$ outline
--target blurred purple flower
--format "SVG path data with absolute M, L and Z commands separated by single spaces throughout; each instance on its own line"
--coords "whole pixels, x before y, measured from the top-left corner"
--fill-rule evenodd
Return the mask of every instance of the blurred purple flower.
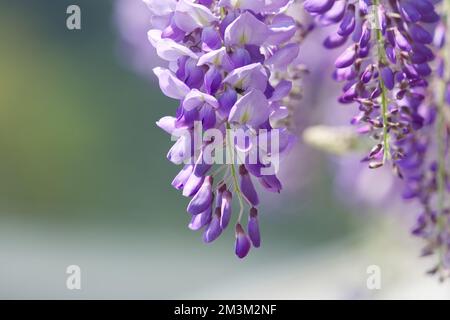
M 155 81 L 152 70 L 157 66 L 161 64 L 162 60 L 158 56 L 155 49 L 148 44 L 148 38 L 147 33 L 151 26 L 151 15 L 146 6 L 141 0 L 115 0 L 113 16 L 114 22 L 120 36 L 118 48 L 121 59 L 126 65 L 131 67 L 133 71 L 150 80 Z
M 435 3 L 427 0 L 407 1 L 362 0 L 354 4 L 346 1 L 306 0 L 305 9 L 315 16 L 318 24 L 338 24 L 336 34 L 329 35 L 324 43 L 326 47 L 333 48 L 341 46 L 351 39 L 353 43 L 336 58 L 334 78 L 345 83 L 339 102 L 346 104 L 357 102 L 359 113 L 350 120 L 353 125 L 359 125 L 358 133 L 371 135 L 377 142 L 364 159 L 373 169 L 382 167 L 389 159 L 398 177 L 402 179 L 401 188 L 397 187 L 398 182 L 372 185 L 379 189 L 388 190 L 394 185 L 393 193 L 401 193 L 403 200 L 417 200 L 423 210 L 412 233 L 428 240 L 422 255 L 438 254 L 438 263 L 429 273 L 438 273 L 442 279 L 450 269 L 450 206 L 448 194 L 450 190 L 448 160 L 449 145 L 448 86 L 450 79 L 448 48 L 445 44 L 446 29 L 450 29 L 448 13 L 450 8 L 446 0 L 442 5 L 442 20 L 436 28 L 433 39 L 432 29 L 427 24 L 438 22 L 441 18 L 435 11 Z M 428 47 L 433 42 L 441 50 L 437 55 L 437 74 L 442 79 L 433 79 L 439 90 L 428 86 L 432 70 L 429 64 L 435 59 L 436 53 Z M 359 171 L 353 167 L 349 170 L 354 185 Z M 350 175 L 344 171 L 343 176 L 345 183 Z M 346 184 L 346 193 L 351 186 Z

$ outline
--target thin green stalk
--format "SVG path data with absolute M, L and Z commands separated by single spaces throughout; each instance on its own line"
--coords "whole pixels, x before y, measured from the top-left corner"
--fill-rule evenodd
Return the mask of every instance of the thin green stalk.
M 225 168 L 226 170 L 226 166 L 221 166 L 215 170 L 211 175 L 213 177 L 215 177 L 221 173 L 222 173 Z
M 381 105 L 382 109 L 383 129 L 383 162 L 386 162 L 390 157 L 390 144 L 388 128 L 388 93 L 383 80 L 381 76 L 381 70 L 380 67 L 378 71 L 379 75 L 379 80 L 381 92 Z M 377 49 L 378 57 L 378 66 L 386 64 L 387 60 L 385 49 L 383 36 L 379 19 L 378 13 L 374 12 L 376 24 Z M 379 5 L 379 0 L 374 0 L 374 10 L 376 10 Z
M 388 128 L 388 124 L 387 126 L 388 120 L 388 104 L 387 91 L 383 81 L 380 76 L 381 95 L 382 105 L 383 128 L 383 143 L 384 147 L 383 151 L 383 162 L 385 162 L 390 159 L 390 142 Z
M 229 153 L 230 151 L 230 156 L 232 157 L 231 162 L 231 173 L 233 178 L 235 191 L 238 196 L 239 206 L 240 206 L 240 210 L 238 218 L 238 222 L 240 222 L 243 215 L 244 210 L 244 206 L 243 197 L 241 191 L 239 187 L 239 184 L 237 176 L 237 171 L 235 165 L 234 152 L 234 148 L 232 147 L 231 138 L 229 132 L 231 128 L 229 123 L 227 122 L 226 126 L 227 130 L 226 136 L 227 142 L 227 148 Z

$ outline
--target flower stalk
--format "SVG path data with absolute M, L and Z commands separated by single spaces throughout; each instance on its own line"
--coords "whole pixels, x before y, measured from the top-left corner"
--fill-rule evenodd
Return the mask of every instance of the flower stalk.
M 382 77 L 380 77 L 379 80 L 381 91 L 381 100 L 383 127 L 383 164 L 390 159 L 390 146 L 389 139 L 388 116 L 388 93 L 384 81 Z M 377 12 L 374 12 L 375 20 L 376 23 L 375 30 L 377 40 L 376 42 L 377 46 L 378 60 L 378 71 L 380 75 L 381 73 L 380 66 L 387 64 L 387 60 L 386 55 L 383 35 L 382 28 L 379 16 Z M 379 0 L 374 0 L 374 8 L 376 9 L 380 6 Z

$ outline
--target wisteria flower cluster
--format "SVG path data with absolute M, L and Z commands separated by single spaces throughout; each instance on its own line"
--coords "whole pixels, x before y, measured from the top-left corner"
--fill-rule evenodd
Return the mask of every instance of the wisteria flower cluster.
M 368 133 L 376 139 L 377 143 L 367 156 L 371 168 L 381 167 L 391 156 L 397 171 L 401 169 L 397 161 L 403 157 L 403 142 L 425 123 L 419 109 L 424 100 L 423 90 L 429 85 L 426 78 L 432 72 L 429 64 L 435 57 L 428 45 L 433 41 L 432 35 L 421 25 L 437 22 L 439 17 L 434 10 L 434 6 L 427 0 L 401 1 L 364 0 L 354 3 L 343 0 L 335 1 L 305 0 L 305 9 L 316 17 L 318 23 L 324 25 L 339 24 L 337 31 L 326 38 L 323 44 L 328 48 L 335 48 L 351 42 L 335 62 L 336 69 L 334 76 L 337 81 L 346 81 L 339 101 L 343 103 L 358 103 L 358 113 L 352 120 L 352 124 L 360 124 L 359 133 Z
M 375 143 L 368 148 L 364 161 L 372 170 L 389 164 L 403 187 L 403 200 L 417 199 L 423 210 L 412 233 L 425 239 L 427 243 L 423 255 L 438 253 L 438 263 L 430 272 L 444 277 L 450 268 L 450 187 L 449 168 L 450 128 L 450 45 L 446 36 L 450 31 L 450 1 L 413 0 L 144 0 L 150 12 L 152 27 L 147 36 L 161 59 L 166 60 L 168 65 L 154 68 L 161 90 L 165 95 L 178 101 L 179 105 L 175 115 L 162 118 L 157 125 L 178 139 L 167 155 L 170 162 L 184 166 L 171 184 L 185 196 L 191 198 L 187 210 L 191 216 L 190 229 L 203 231 L 203 240 L 208 243 L 217 239 L 231 222 L 235 204 L 239 206 L 235 227 L 236 238 L 235 251 L 239 258 L 246 257 L 251 247 L 259 248 L 261 241 L 259 227 L 257 181 L 265 191 L 280 193 L 282 187 L 276 173 L 264 174 L 268 166 L 267 157 L 285 155 L 296 140 L 292 126 L 293 111 L 299 104 L 304 67 L 299 65 L 300 45 L 305 36 L 310 36 L 315 27 L 334 27 L 322 44 L 328 49 L 343 48 L 335 61 L 334 80 L 344 83 L 342 93 L 336 98 L 341 104 L 356 104 L 355 116 L 349 120 L 359 135 L 371 138 Z M 348 131 L 334 130 L 321 137 L 346 134 L 334 140 L 346 145 L 331 147 L 340 153 L 356 145 L 361 146 Z M 214 164 L 205 161 L 205 155 L 212 146 L 232 155 L 232 163 Z M 305 11 L 312 17 L 313 23 L 301 21 L 288 13 L 295 3 L 302 3 Z M 276 132 L 279 142 L 276 148 L 255 143 L 255 139 L 271 137 Z M 329 141 L 315 141 L 318 130 L 309 130 L 307 137 L 313 144 L 330 147 Z M 199 145 L 178 132 L 183 131 L 195 136 L 199 123 L 202 138 Z M 240 141 L 230 134 L 230 130 L 242 130 L 251 138 Z M 208 129 L 225 135 L 224 141 L 208 134 Z M 247 219 L 243 221 L 245 211 Z
M 449 1 L 444 1 L 441 7 L 441 20 L 435 30 L 433 43 L 437 50 L 436 57 L 436 78 L 432 79 L 435 89 L 428 89 L 428 96 L 431 101 L 434 116 L 427 129 L 417 134 L 417 141 L 422 147 L 422 156 L 420 162 L 406 179 L 407 190 L 404 196 L 418 198 L 424 209 L 417 219 L 417 223 L 412 233 L 426 239 L 426 245 L 422 251 L 422 255 L 426 256 L 434 254 L 438 255 L 438 262 L 429 270 L 429 274 L 437 274 L 442 280 L 450 275 L 450 206 L 448 194 L 450 190 L 449 163 L 448 159 L 450 144 L 450 65 L 450 46 L 446 38 L 446 34 L 450 28 L 450 5 Z
M 160 58 L 168 61 L 168 68 L 159 67 L 154 69 L 162 91 L 167 96 L 180 102 L 175 116 L 164 117 L 156 124 L 170 134 L 175 135 L 182 129 L 194 135 L 197 131 L 197 124 L 201 123 L 201 134 L 213 128 L 226 136 L 223 142 L 208 138 L 197 146 L 187 142 L 183 134 L 168 153 L 168 159 L 175 164 L 186 164 L 171 185 L 182 191 L 183 195 L 191 198 L 187 210 L 192 216 L 189 228 L 193 230 L 203 230 L 203 240 L 208 243 L 217 239 L 228 226 L 232 218 L 233 198 L 237 198 L 240 208 L 235 228 L 236 234 L 235 253 L 240 258 L 246 257 L 252 245 L 255 249 L 261 245 L 258 217 L 259 198 L 253 182 L 258 180 L 263 188 L 271 192 L 281 192 L 282 186 L 275 173 L 266 174 L 262 171 L 267 165 L 262 158 L 286 153 L 295 139 L 286 126 L 290 113 L 285 103 L 295 86 L 294 82 L 275 76 L 289 71 L 287 66 L 299 55 L 299 24 L 291 17 L 284 13 L 293 2 L 289 0 L 201 0 L 197 1 L 183 0 L 144 0 L 152 15 L 153 29 L 147 33 Z M 266 147 L 265 152 L 251 142 L 237 143 L 227 132 L 239 129 L 254 137 L 267 135 L 276 130 L 280 142 L 276 151 Z M 239 149 L 241 158 L 213 169 L 213 165 L 205 161 L 204 154 L 211 145 L 226 149 L 227 153 L 234 155 L 235 149 Z M 246 230 L 242 222 L 245 204 L 249 207 Z M 254 153 L 258 154 L 254 162 L 246 161 Z
M 342 0 L 306 0 L 303 7 L 314 17 L 318 25 L 336 24 L 338 29 L 324 40 L 324 47 L 335 48 L 351 43 L 335 61 L 336 70 L 333 77 L 337 80 L 346 82 L 339 100 L 342 104 L 357 103 L 359 112 L 351 121 L 361 134 L 368 134 L 377 141 L 363 161 L 368 161 L 371 169 L 379 168 L 389 161 L 397 174 L 404 182 L 403 199 L 417 199 L 423 207 L 423 213 L 419 216 L 417 226 L 412 233 L 427 239 L 427 245 L 422 255 L 428 255 L 438 252 L 440 262 L 429 271 L 443 277 L 450 267 L 449 208 L 448 198 L 449 186 L 447 161 L 449 142 L 449 123 L 445 116 L 448 111 L 448 75 L 445 75 L 449 51 L 445 49 L 445 26 L 446 14 L 450 9 L 448 3 L 444 1 L 441 17 L 436 11 L 434 3 L 427 0 L 389 0 L 362 0 L 354 2 Z M 431 65 L 436 57 L 436 52 L 439 48 L 436 74 L 441 75 L 435 79 Z M 441 88 L 436 95 L 432 86 L 436 85 Z

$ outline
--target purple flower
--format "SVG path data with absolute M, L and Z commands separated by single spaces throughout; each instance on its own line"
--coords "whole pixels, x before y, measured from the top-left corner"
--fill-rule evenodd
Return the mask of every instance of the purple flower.
M 239 223 L 236 226 L 236 235 L 235 252 L 238 257 L 242 259 L 246 257 L 251 247 L 251 242 L 249 238 L 242 227 Z
M 238 16 L 238 18 L 236 19 L 226 28 L 225 33 L 224 41 L 226 46 L 234 46 L 243 47 L 249 45 L 253 45 L 260 46 L 265 43 L 266 39 L 268 38 L 269 32 L 268 26 L 263 22 L 256 18 L 253 14 L 247 11 Z
M 205 226 L 205 229 L 203 235 L 203 239 L 205 243 L 209 243 L 212 242 L 218 238 L 221 234 L 223 230 L 222 229 L 220 225 L 220 218 L 221 220 L 220 213 L 221 215 L 220 210 L 216 209 L 209 224 Z
M 260 201 L 253 182 L 259 182 L 269 192 L 281 192 L 282 186 L 275 173 L 263 174 L 267 167 L 262 161 L 273 154 L 285 155 L 295 140 L 289 125 L 291 103 L 295 102 L 293 90 L 299 91 L 295 82 L 301 72 L 295 61 L 299 53 L 299 43 L 305 34 L 300 23 L 285 13 L 292 0 L 196 0 L 144 0 L 150 12 L 153 29 L 148 31 L 148 39 L 156 49 L 159 57 L 167 62 L 167 67 L 161 66 L 154 69 L 162 92 L 168 97 L 180 101 L 176 116 L 162 118 L 156 125 L 178 139 L 167 155 L 171 163 L 186 164 L 171 184 L 185 196 L 191 198 L 187 210 L 191 215 L 190 230 L 203 230 L 203 240 L 208 243 L 217 239 L 228 226 L 232 218 L 233 201 L 238 201 L 240 208 L 236 223 L 236 254 L 240 259 L 247 255 L 252 245 L 258 248 L 260 244 L 258 223 L 254 213 L 249 216 L 249 238 L 241 227 L 245 205 L 250 208 L 249 212 L 255 212 Z M 195 138 L 196 126 L 199 122 L 204 130 L 213 129 L 220 133 L 230 130 L 240 130 L 249 136 L 249 140 L 240 141 L 227 138 L 222 144 L 214 139 L 201 141 L 200 146 L 180 133 L 186 132 Z M 238 150 L 243 155 L 244 163 L 233 162 L 222 165 L 205 163 L 203 156 L 207 149 L 218 146 L 226 152 Z M 260 148 L 258 139 L 270 137 L 273 131 L 279 131 L 279 150 Z M 252 157 L 257 163 L 249 162 Z
M 338 24 L 336 34 L 329 35 L 324 44 L 328 48 L 336 48 L 352 40 L 349 45 L 337 59 L 335 63 L 337 69 L 334 75 L 336 80 L 345 82 L 339 101 L 343 103 L 357 103 L 358 110 L 351 123 L 359 126 L 358 133 L 370 135 L 376 142 L 363 161 L 369 163 L 369 168 L 379 168 L 389 160 L 395 173 L 401 180 L 402 196 L 405 201 L 416 200 L 422 207 L 422 211 L 412 234 L 424 238 L 427 243 L 422 255 L 438 254 L 438 262 L 429 273 L 438 273 L 441 278 L 447 275 L 450 269 L 450 220 L 448 151 L 450 147 L 450 126 L 448 120 L 448 84 L 450 80 L 450 71 L 446 70 L 450 64 L 448 53 L 450 49 L 445 40 L 450 25 L 447 13 L 450 8 L 447 1 L 442 3 L 443 21 L 438 23 L 433 35 L 433 26 L 426 25 L 438 22 L 440 17 L 435 11 L 435 2 L 427 0 L 362 0 L 354 4 L 341 1 L 307 0 L 304 8 L 315 16 L 316 22 L 323 25 Z M 433 87 L 429 86 L 432 69 L 429 64 L 437 62 L 437 74 L 442 79 L 433 79 Z M 441 51 L 435 52 L 428 45 L 433 44 Z M 339 1 L 344 8 L 338 6 Z
M 114 21 L 120 37 L 119 47 L 120 53 L 127 65 L 131 65 L 131 68 L 137 73 L 154 81 L 152 69 L 161 64 L 163 60 L 158 57 L 155 49 L 146 42 L 148 29 L 151 27 L 151 13 L 146 9 L 146 5 L 141 1 L 117 0 L 114 3 Z
M 441 281 L 450 275 L 450 205 L 450 172 L 449 161 L 450 139 L 450 124 L 448 113 L 450 107 L 448 83 L 450 82 L 450 59 L 448 55 L 450 46 L 446 39 L 446 35 L 450 29 L 450 20 L 447 14 L 443 20 L 436 28 L 434 36 L 434 43 L 438 50 L 436 53 L 438 70 L 436 79 L 434 79 L 435 88 L 429 88 L 420 95 L 417 95 L 411 103 L 418 108 L 422 118 L 419 124 L 421 130 L 414 132 L 413 138 L 406 139 L 401 144 L 405 154 L 399 165 L 402 169 L 405 185 L 403 196 L 405 200 L 415 200 L 422 205 L 422 210 L 412 231 L 414 235 L 423 238 L 426 244 L 422 251 L 423 256 L 435 255 L 437 261 L 433 267 L 428 273 L 438 275 Z M 416 30 L 415 40 L 425 43 L 431 42 L 432 37 L 427 35 L 425 30 Z M 431 17 L 428 3 L 420 1 L 415 5 L 420 5 L 420 14 Z M 443 13 L 447 13 L 450 8 L 449 2 L 443 2 L 441 9 Z M 423 107 L 430 103 L 430 108 Z
M 230 220 L 232 213 L 232 194 L 229 190 L 225 190 L 221 198 L 221 216 L 220 225 L 222 229 L 226 229 L 230 221 Z
M 246 169 L 244 165 L 241 165 L 239 169 L 240 180 L 241 180 L 240 184 L 240 188 L 243 194 L 248 201 L 252 206 L 257 206 L 259 203 L 259 199 L 257 193 L 255 189 L 248 171 Z
M 338 24 L 337 32 L 329 35 L 324 44 L 329 48 L 335 48 L 345 44 L 351 39 L 351 44 L 340 54 L 335 63 L 336 68 L 335 79 L 345 82 L 342 95 L 338 100 L 342 103 L 357 103 L 359 114 L 352 119 L 352 124 L 360 126 L 360 131 L 370 135 L 382 149 L 378 155 L 369 154 L 366 158 L 370 168 L 378 168 L 390 159 L 396 171 L 401 171 L 397 163 L 405 155 L 397 143 L 413 133 L 411 129 L 420 130 L 421 115 L 419 114 L 415 98 L 427 84 L 426 77 L 430 74 L 431 70 L 428 64 L 434 59 L 434 53 L 426 46 L 432 42 L 432 36 L 422 24 L 430 23 L 435 13 L 433 4 L 427 0 L 412 1 L 363 0 L 343 6 L 347 1 L 308 0 L 303 7 L 315 17 L 318 24 Z
M 248 224 L 248 231 L 249 237 L 254 247 L 258 248 L 259 246 L 260 248 L 261 240 L 260 235 L 259 224 L 257 214 L 257 209 L 255 208 L 251 208 L 250 211 L 249 219 Z

